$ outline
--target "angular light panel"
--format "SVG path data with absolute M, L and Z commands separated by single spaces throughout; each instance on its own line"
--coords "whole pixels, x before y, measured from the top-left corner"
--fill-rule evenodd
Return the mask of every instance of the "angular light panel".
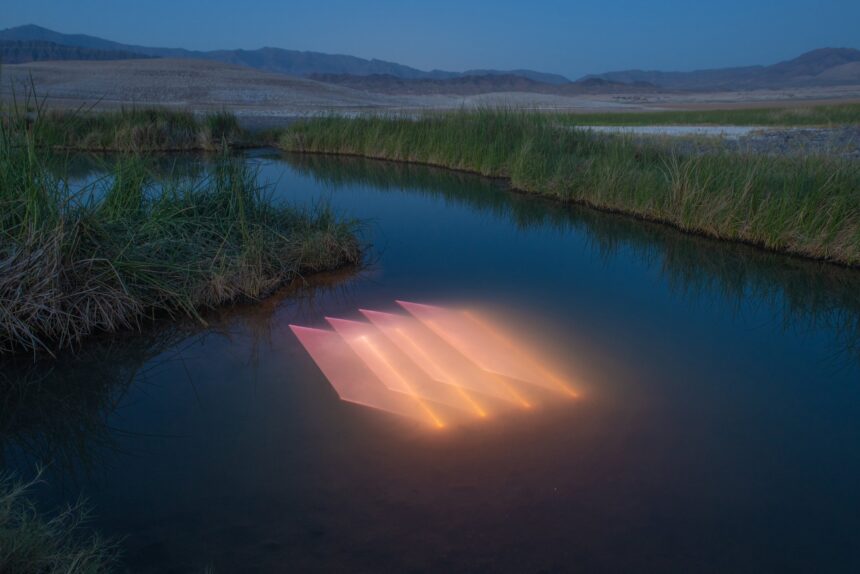
M 574 397 L 578 396 L 577 391 L 566 381 L 545 365 L 546 361 L 539 358 L 511 335 L 482 315 L 472 311 L 458 311 L 429 305 L 398 301 L 400 305 L 440 337 L 484 370 L 529 383 Z
M 443 384 L 430 378 L 424 372 L 385 337 L 374 325 L 364 322 L 332 318 L 325 318 L 347 344 L 364 363 L 389 390 L 407 395 L 425 403 L 425 407 L 437 417 L 442 417 L 433 403 L 441 404 L 470 414 L 475 411 L 472 406 L 464 401 L 457 391 L 459 388 Z
M 438 428 L 444 428 L 445 422 L 437 416 L 430 413 L 411 397 L 401 394 L 392 392 L 384 386 L 372 372 L 367 369 L 360 359 L 337 333 L 325 330 L 290 325 L 291 329 L 331 384 L 341 400 L 379 409 L 423 422 Z
M 409 316 L 365 310 L 361 312 L 430 377 L 437 381 L 463 389 L 505 401 L 521 404 L 529 402 L 516 397 L 509 388 L 495 380 L 467 358 L 413 318 Z
M 410 315 L 361 309 L 368 322 L 326 317 L 334 331 L 290 325 L 291 329 L 331 384 L 342 400 L 386 411 L 417 420 L 439 429 L 473 420 L 483 420 L 514 409 L 530 409 L 538 404 L 533 396 L 542 394 L 535 387 L 554 392 L 541 395 L 577 398 L 579 394 L 570 383 L 547 367 L 535 354 L 524 348 L 514 335 L 478 313 L 447 309 L 442 307 L 397 301 Z

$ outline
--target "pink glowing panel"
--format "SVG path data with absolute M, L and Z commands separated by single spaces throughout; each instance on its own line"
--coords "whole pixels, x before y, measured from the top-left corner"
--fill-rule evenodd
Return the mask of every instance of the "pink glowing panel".
M 438 428 L 444 427 L 447 423 L 441 417 L 413 397 L 391 391 L 381 383 L 337 333 L 325 330 L 290 325 L 291 329 L 331 384 L 342 400 L 386 411 L 420 421 Z
M 532 406 L 532 401 L 514 384 L 499 377 L 482 371 L 472 362 L 434 333 L 409 316 L 366 310 L 360 311 L 388 337 L 393 343 L 428 375 L 436 380 L 462 389 L 478 400 L 473 393 L 479 393 L 527 408 Z
M 335 330 L 387 388 L 428 402 L 426 406 L 435 411 L 433 403 L 440 403 L 469 414 L 481 417 L 487 416 L 487 411 L 457 388 L 433 380 L 384 336 L 376 327 L 368 323 L 334 318 L 325 318 Z M 457 413 L 455 418 L 461 418 L 462 413 Z M 450 413 L 447 418 L 453 418 Z
M 577 393 L 569 383 L 546 366 L 545 361 L 538 358 L 513 337 L 503 331 L 484 317 L 474 312 L 457 311 L 429 305 L 398 301 L 398 303 L 437 335 L 484 370 L 575 397 Z

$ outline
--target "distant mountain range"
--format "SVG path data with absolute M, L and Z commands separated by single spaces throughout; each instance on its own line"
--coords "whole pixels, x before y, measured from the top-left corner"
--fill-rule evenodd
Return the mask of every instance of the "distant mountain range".
M 83 60 L 116 60 L 150 58 L 144 55 L 122 50 L 85 48 L 76 46 L 63 45 L 52 42 L 42 41 L 14 41 L 0 40 L 0 62 L 7 64 L 15 64 L 36 61 Z
M 34 25 L 26 25 L 0 31 L 0 41 L 35 42 L 49 42 L 60 45 L 103 51 L 127 52 L 152 57 L 187 58 L 204 59 L 245 66 L 265 71 L 304 77 L 314 74 L 387 75 L 405 79 L 445 79 L 468 76 L 485 75 L 515 75 L 550 84 L 561 84 L 569 82 L 568 78 L 555 74 L 550 74 L 529 70 L 500 71 L 496 70 L 475 70 L 463 72 L 454 72 L 439 70 L 425 71 L 392 62 L 374 59 L 370 60 L 346 55 L 334 55 L 315 52 L 290 50 L 267 47 L 255 50 L 232 50 L 196 51 L 174 48 L 158 48 L 124 44 L 86 35 L 60 33 Z
M 586 79 L 593 78 L 622 83 L 646 82 L 664 89 L 683 90 L 715 90 L 720 89 L 743 90 L 748 89 L 835 85 L 860 84 L 860 50 L 845 48 L 824 48 L 808 52 L 796 58 L 767 66 L 755 66 L 701 70 L 686 72 L 672 72 L 629 70 L 586 76 Z
M 771 65 L 675 72 L 631 70 L 589 75 L 573 82 L 563 76 L 528 70 L 474 70 L 455 72 L 440 70 L 424 71 L 397 63 L 380 60 L 267 47 L 255 50 L 194 51 L 182 49 L 149 47 L 124 44 L 86 35 L 64 34 L 33 25 L 0 30 L 0 60 L 5 63 L 18 63 L 43 60 L 100 60 L 154 57 L 210 60 L 272 72 L 308 78 L 367 91 L 396 94 L 433 93 L 473 94 L 495 92 L 521 91 L 566 94 L 603 91 L 617 92 L 667 90 L 696 91 L 768 89 L 860 84 L 860 50 L 845 48 L 825 48 L 809 52 L 790 60 Z

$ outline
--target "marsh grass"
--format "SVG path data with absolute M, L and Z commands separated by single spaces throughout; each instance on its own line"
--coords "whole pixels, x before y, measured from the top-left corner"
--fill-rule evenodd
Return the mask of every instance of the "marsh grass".
M 785 158 L 727 152 L 683 157 L 669 148 L 623 137 L 603 137 L 559 127 L 554 116 L 507 110 L 481 112 L 457 112 L 414 119 L 394 117 L 320 118 L 299 122 L 281 134 L 280 148 L 300 152 L 350 154 L 373 158 L 422 163 L 475 172 L 487 176 L 506 178 L 519 190 L 671 224 L 683 230 L 718 238 L 747 242 L 771 249 L 851 265 L 860 265 L 860 162 L 827 157 Z
M 750 126 L 821 126 L 830 127 L 860 124 L 860 103 L 815 106 L 803 105 L 795 105 L 782 107 L 712 110 L 596 113 L 583 113 L 561 114 L 556 116 L 558 121 L 566 125 L 596 126 L 600 125 L 615 126 L 682 125 L 727 125 Z
M 302 211 L 274 202 L 245 161 L 222 152 L 211 170 L 193 177 L 155 178 L 146 156 L 123 155 L 113 166 L 113 174 L 75 190 L 62 174 L 62 158 L 43 142 L 51 141 L 54 120 L 41 114 L 32 119 L 15 116 L 0 123 L 0 353 L 27 350 L 50 350 L 71 346 L 92 333 L 137 327 L 143 319 L 179 313 L 199 318 L 198 310 L 235 300 L 259 298 L 304 273 L 330 269 L 359 261 L 360 254 L 352 223 L 338 221 L 329 210 Z M 225 118 L 212 118 L 212 134 L 231 122 Z
M 100 574 L 110 572 L 118 559 L 118 548 L 116 544 L 86 530 L 84 525 L 88 519 L 87 508 L 82 503 L 66 508 L 51 517 L 40 513 L 29 499 L 28 494 L 38 480 L 27 483 L 13 480 L 10 476 L 0 474 L 0 572 L 13 574 Z
M 132 153 L 202 150 L 211 151 L 246 145 L 248 140 L 234 115 L 223 111 L 198 117 L 188 111 L 179 111 L 162 108 L 125 108 L 118 111 L 91 113 L 84 110 L 66 111 L 41 111 L 37 127 L 39 141 L 49 146 L 72 150 L 100 152 L 108 151 Z

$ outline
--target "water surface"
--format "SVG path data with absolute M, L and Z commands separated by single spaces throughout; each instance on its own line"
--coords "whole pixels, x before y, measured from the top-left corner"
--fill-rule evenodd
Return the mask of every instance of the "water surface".
M 3 364 L 2 372 L 7 388 L 0 403 L 1 466 L 26 475 L 38 464 L 49 464 L 39 501 L 49 506 L 85 495 L 94 507 L 96 528 L 123 539 L 127 566 L 133 572 L 480 571 L 518 572 L 617 571 L 854 571 L 860 560 L 860 273 L 684 235 L 657 225 L 509 193 L 501 183 L 445 171 L 360 160 L 256 154 L 249 157 L 278 196 L 306 206 L 329 202 L 342 215 L 363 219 L 369 266 L 313 279 L 261 303 L 212 313 L 207 327 L 181 323 L 96 341 L 54 363 Z M 443 305 L 477 305 L 505 311 L 589 390 L 576 404 L 514 413 L 435 433 L 395 416 L 341 402 L 288 328 L 289 323 L 321 326 L 325 316 L 357 317 L 357 308 L 392 309 L 397 298 Z

